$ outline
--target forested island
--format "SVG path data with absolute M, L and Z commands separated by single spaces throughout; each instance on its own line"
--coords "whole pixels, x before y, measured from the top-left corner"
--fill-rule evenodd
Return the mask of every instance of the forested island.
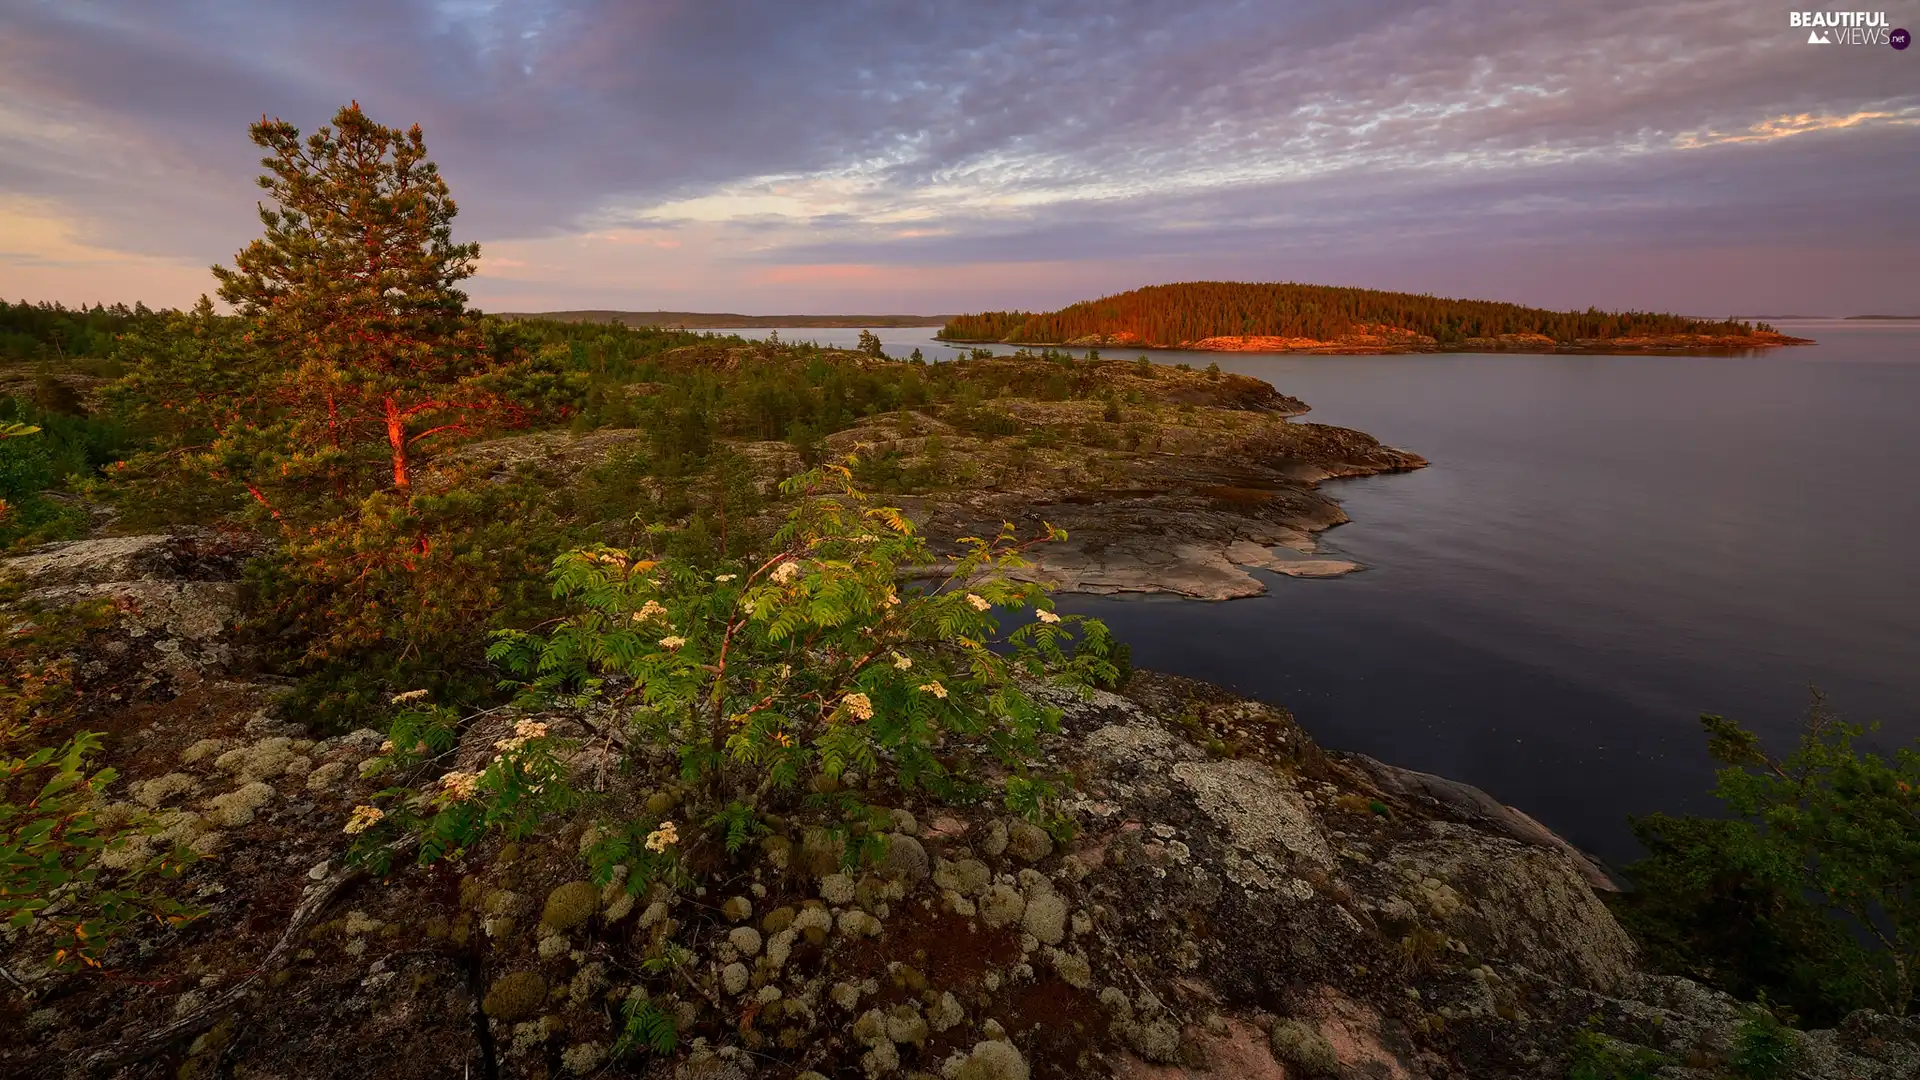
M 1822 712 L 1783 758 L 1732 722 L 1708 718 L 1726 816 L 1641 819 L 1634 891 L 1525 814 L 1466 784 L 1319 746 L 1282 706 L 1142 670 L 1100 622 L 1057 610 L 1053 591 L 1148 589 L 1222 598 L 1259 591 L 1247 567 L 1315 577 L 1352 568 L 1310 558 L 1314 532 L 1345 520 L 1320 480 L 1421 468 L 1423 459 L 1350 430 L 1299 421 L 1307 404 L 1243 374 L 1046 351 L 928 363 L 917 357 L 661 329 L 482 316 L 461 291 L 479 248 L 453 242 L 454 204 L 416 129 L 385 128 L 351 106 L 309 139 L 278 120 L 253 126 L 267 164 L 265 230 L 214 275 L 231 312 L 16 304 L 0 308 L 9 357 L 0 376 L 0 1074 L 11 1076 L 628 1077 L 722 1080 L 1340 1077 L 1907 1080 L 1916 1074 L 1920 755 L 1876 753 Z
M 1121 347 L 1289 353 L 1398 353 L 1445 351 L 1634 352 L 1756 348 L 1808 343 L 1762 323 L 1699 320 L 1676 315 L 1638 312 L 1559 312 L 1499 302 L 1449 299 L 1408 293 L 1287 283 L 1194 282 L 1146 287 L 1044 313 L 1010 311 L 954 316 L 938 332 L 940 339 L 962 343 L 1002 343 L 1079 347 Z

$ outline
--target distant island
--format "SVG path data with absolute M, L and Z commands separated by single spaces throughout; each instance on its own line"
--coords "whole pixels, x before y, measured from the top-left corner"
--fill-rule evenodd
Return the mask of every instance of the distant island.
M 1161 348 L 1237 352 L 1336 353 L 1398 353 L 1448 351 L 1590 352 L 1654 352 L 1760 348 L 1811 342 L 1782 334 L 1767 324 L 1731 320 L 1709 321 L 1670 314 L 1639 312 L 1559 312 L 1499 302 L 1451 299 L 1405 293 L 1287 283 L 1194 282 L 1147 287 L 1045 313 L 1013 311 L 954 316 L 936 335 L 944 341 L 1085 347 Z
M 891 328 L 941 326 L 951 321 L 950 316 L 898 315 L 775 315 L 759 316 L 725 313 L 662 311 L 570 310 L 534 313 L 500 313 L 500 317 L 511 319 L 540 319 L 565 322 L 627 325 L 682 329 L 822 328 Z
M 1920 315 L 1856 315 L 1845 317 L 1849 320 L 1888 321 L 1920 321 Z

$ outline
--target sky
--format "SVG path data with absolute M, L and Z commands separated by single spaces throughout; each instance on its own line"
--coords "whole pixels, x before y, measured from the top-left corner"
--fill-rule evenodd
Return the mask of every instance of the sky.
M 1498 299 L 1548 306 L 1659 309 L 1702 315 L 1920 313 L 1920 48 L 1808 43 L 1784 5 L 1746 0 L 1302 0 L 1295 2 L 792 0 L 0 0 L 0 298 L 183 305 L 213 288 L 209 270 L 257 236 L 257 157 L 246 127 L 266 114 L 311 130 L 350 99 L 390 126 L 420 124 L 461 208 L 455 237 L 483 245 L 474 304 L 497 311 L 603 308 L 793 313 L 943 313 L 1002 308 L 1044 309 L 1151 283 L 1205 279 L 1302 281 Z M 1920 29 L 1920 0 L 1882 2 L 1889 26 Z

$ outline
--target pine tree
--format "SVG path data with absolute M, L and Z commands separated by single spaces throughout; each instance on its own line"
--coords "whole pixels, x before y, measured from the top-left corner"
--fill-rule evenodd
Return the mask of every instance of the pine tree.
M 435 435 L 470 432 L 483 412 L 512 414 L 512 407 L 470 380 L 490 366 L 486 341 L 457 284 L 474 274 L 479 246 L 453 243 L 451 224 L 458 210 L 435 164 L 427 159 L 422 130 L 386 128 L 367 117 L 356 101 L 303 141 L 292 123 L 264 119 L 251 127 L 252 141 L 268 151 L 258 183 L 273 200 L 258 211 L 266 233 L 236 255 L 234 268 L 213 267 L 220 293 L 250 324 L 250 340 L 283 368 L 276 388 L 297 454 L 310 455 L 304 465 L 338 472 L 375 451 L 383 457 L 392 490 L 405 494 L 411 487 L 416 446 Z

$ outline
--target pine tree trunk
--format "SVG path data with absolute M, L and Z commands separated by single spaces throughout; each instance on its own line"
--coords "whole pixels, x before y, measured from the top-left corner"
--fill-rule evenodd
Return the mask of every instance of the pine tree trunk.
M 390 445 L 394 488 L 403 493 L 410 491 L 405 423 L 393 399 L 390 395 L 384 401 L 386 425 Z

